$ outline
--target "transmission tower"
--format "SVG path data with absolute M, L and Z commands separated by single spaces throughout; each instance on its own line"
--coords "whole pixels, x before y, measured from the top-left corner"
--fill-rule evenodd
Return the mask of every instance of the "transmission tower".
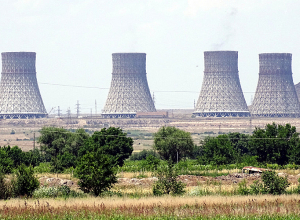
M 76 106 L 77 114 L 77 119 L 79 117 L 80 109 L 80 105 L 78 99 L 77 101 L 77 105 L 76 103 L 77 108 Z
M 57 109 L 58 117 L 60 117 L 61 116 L 60 111 L 61 113 L 60 106 L 58 106 L 58 111 Z

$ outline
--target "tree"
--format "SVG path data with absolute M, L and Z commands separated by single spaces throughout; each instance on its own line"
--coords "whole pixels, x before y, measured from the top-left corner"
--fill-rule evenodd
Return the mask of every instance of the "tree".
M 41 145 L 41 150 L 48 156 L 46 156 L 50 161 L 50 158 L 55 157 L 60 154 L 62 154 L 67 151 L 72 154 L 76 156 L 78 155 L 79 148 L 84 145 L 85 141 L 87 140 L 89 136 L 84 130 L 85 129 L 79 129 L 74 132 L 71 132 L 67 130 L 62 128 L 49 127 L 45 127 L 40 130 L 41 135 L 38 139 L 38 141 Z
M 99 131 L 95 132 L 85 143 L 83 147 L 79 151 L 79 156 L 81 157 L 86 154 L 90 152 L 96 152 L 100 149 L 101 153 L 104 154 L 112 155 L 116 161 L 116 165 L 123 166 L 124 160 L 128 158 L 132 154 L 133 148 L 133 142 L 132 138 L 128 137 L 126 133 L 125 133 L 119 128 L 111 127 L 107 129 L 105 127 Z
M 242 162 L 245 158 L 249 158 L 249 135 L 242 134 L 237 132 L 233 133 L 225 134 L 218 135 L 217 137 L 207 137 L 202 141 L 200 143 L 200 155 L 198 158 L 199 162 L 203 164 L 210 163 L 216 164 L 218 165 L 225 164 Z
M 167 161 L 170 157 L 173 163 L 174 163 L 180 160 L 185 157 L 189 156 L 192 152 L 194 148 L 194 144 L 192 139 L 190 133 L 179 129 L 174 127 L 161 127 L 158 132 L 154 134 L 154 149 L 157 150 L 161 157 Z
M 51 162 L 53 172 L 59 172 L 63 171 L 63 169 L 71 167 L 76 165 L 78 154 L 80 149 L 84 144 L 89 137 L 89 136 L 83 129 L 79 129 L 74 132 L 71 132 L 67 130 L 62 128 L 49 127 L 45 127 L 40 130 L 41 135 L 38 140 L 41 145 L 41 150 L 45 157 L 46 161 Z
M 266 125 L 265 129 L 255 128 L 255 129 L 251 138 L 250 147 L 249 145 L 250 151 L 253 155 L 257 156 L 257 161 L 264 163 L 276 163 L 282 165 L 289 163 L 289 157 L 293 161 L 300 162 L 299 157 L 300 156 L 299 149 L 300 149 L 299 144 L 299 135 L 296 131 L 295 127 L 288 124 L 284 126 L 273 123 Z
M 158 179 L 159 180 L 155 182 L 153 186 L 153 193 L 155 196 L 159 196 L 164 194 L 179 195 L 180 195 L 184 193 L 185 184 L 180 181 L 177 180 L 178 174 L 177 168 L 173 163 L 173 161 L 169 160 L 167 164 L 160 167 L 159 168 L 156 172 Z
M 117 162 L 113 156 L 108 154 L 103 154 L 103 152 L 100 148 L 95 152 L 91 152 L 84 155 L 79 162 L 77 166 L 75 171 L 79 180 L 78 184 L 81 190 L 83 190 L 86 194 L 91 192 L 96 196 L 100 195 L 103 192 L 111 188 L 112 184 L 117 183 L 116 172 L 117 172 L 116 167 Z
M 38 188 L 40 184 L 38 180 L 34 175 L 34 171 L 32 166 L 27 167 L 23 164 L 22 164 L 17 168 L 16 173 L 17 178 L 15 183 L 13 183 L 14 191 L 15 196 L 20 196 L 18 195 L 31 197 L 34 190 Z
M 14 162 L 9 156 L 5 148 L 3 147 L 2 149 L 0 146 L 0 168 L 2 165 L 3 171 L 5 174 L 10 173 L 11 173 L 11 172 L 14 167 Z
M 264 189 L 264 193 L 272 194 L 275 195 L 279 195 L 284 193 L 286 189 L 290 184 L 287 179 L 287 175 L 286 177 L 279 177 L 277 173 L 274 171 L 270 171 L 266 170 L 268 171 L 264 171 L 261 178 L 262 178 Z
M 202 150 L 202 154 L 198 159 L 198 161 L 202 164 L 214 164 L 219 165 L 231 163 L 235 162 L 235 156 L 236 152 L 235 152 L 228 135 L 224 134 L 220 135 L 216 136 L 218 137 L 206 137 L 202 143 L 201 141 Z

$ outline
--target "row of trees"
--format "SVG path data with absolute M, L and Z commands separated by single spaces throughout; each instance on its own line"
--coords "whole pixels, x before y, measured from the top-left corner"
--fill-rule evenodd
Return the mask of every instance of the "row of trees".
M 216 137 L 208 137 L 203 140 L 198 148 L 198 161 L 202 164 L 215 164 L 219 165 L 221 164 L 244 163 L 251 164 L 259 163 L 263 164 L 270 163 L 282 165 L 289 164 L 300 164 L 300 140 L 299 133 L 296 132 L 296 128 L 287 123 L 286 126 L 274 124 L 267 124 L 264 129 L 262 128 L 255 128 L 252 135 L 247 135 L 239 133 L 235 133 L 223 134 Z
M 293 163 L 300 164 L 300 139 L 295 127 L 287 123 L 285 126 L 273 124 L 267 124 L 264 129 L 256 128 L 252 135 L 247 135 L 239 133 L 235 133 L 223 134 L 216 137 L 207 137 L 197 147 L 193 142 L 190 133 L 173 127 L 161 127 L 158 132 L 154 134 L 154 143 L 153 147 L 155 151 L 146 156 L 146 160 L 157 167 L 157 152 L 161 159 L 169 161 L 167 167 L 163 168 L 158 168 L 159 181 L 154 186 L 154 190 L 157 194 L 170 193 L 176 193 L 171 190 L 176 188 L 178 193 L 183 192 L 183 185 L 176 182 L 176 167 L 173 165 L 184 158 L 197 158 L 200 164 L 228 164 L 245 162 L 249 164 L 262 163 L 276 163 L 281 165 L 289 163 Z M 38 141 L 41 145 L 41 149 L 28 152 L 23 152 L 17 147 L 6 147 L 0 148 L 0 165 L 5 173 L 9 173 L 14 168 L 22 166 L 22 164 L 36 166 L 42 161 L 50 162 L 53 172 L 60 172 L 67 168 L 73 167 L 79 180 L 79 185 L 84 192 L 91 192 L 95 195 L 99 195 L 104 191 L 110 188 L 112 184 L 116 182 L 116 177 L 117 169 L 123 165 L 125 160 L 130 156 L 133 150 L 133 140 L 119 128 L 112 127 L 95 132 L 91 136 L 82 129 L 71 132 L 62 128 L 46 127 L 40 131 L 41 135 Z

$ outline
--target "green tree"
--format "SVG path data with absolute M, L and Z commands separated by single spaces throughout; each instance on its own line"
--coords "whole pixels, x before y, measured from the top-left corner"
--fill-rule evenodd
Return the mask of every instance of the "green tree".
M 116 162 L 115 158 L 111 155 L 103 154 L 103 152 L 100 148 L 95 152 L 91 152 L 84 155 L 79 162 L 75 170 L 76 174 L 79 179 L 78 184 L 82 190 L 86 193 L 92 193 L 96 196 L 111 188 L 112 184 L 117 183 L 116 172 L 117 172 L 116 167 Z
M 34 190 L 38 188 L 40 184 L 39 183 L 38 179 L 34 176 L 34 171 L 32 166 L 27 167 L 23 164 L 22 164 L 17 168 L 16 173 L 16 181 L 14 182 L 13 183 L 14 192 L 15 196 L 26 196 L 31 197 Z
M 300 154 L 298 150 L 300 149 L 299 144 L 299 135 L 296 131 L 295 127 L 288 124 L 284 126 L 273 123 L 266 125 L 265 129 L 255 128 L 251 140 L 249 148 L 251 153 L 255 156 L 257 156 L 257 161 L 264 163 L 276 163 L 282 165 L 289 163 L 289 159 L 294 162 L 300 162 L 298 158 L 299 158 Z
M 75 166 L 80 148 L 84 146 L 85 143 L 89 136 L 83 129 L 79 129 L 74 132 L 71 132 L 67 130 L 62 128 L 49 127 L 45 127 L 40 130 L 41 135 L 38 140 L 41 145 L 41 150 L 45 157 L 46 161 L 51 162 L 53 172 L 60 172 L 67 168 L 72 167 L 70 166 Z
M 8 147 L 7 145 L 6 150 L 8 152 L 8 156 L 12 159 L 14 163 L 14 167 L 18 167 L 20 165 L 25 162 L 25 155 L 23 151 L 17 146 L 12 147 L 12 149 L 9 145 Z
M 192 153 L 194 148 L 194 144 L 192 139 L 190 133 L 179 129 L 174 127 L 161 127 L 158 132 L 154 134 L 154 148 L 165 160 L 169 160 L 170 157 L 174 164 L 175 163 L 183 158 L 188 156 Z
M 159 196 L 165 194 L 176 195 L 180 195 L 184 193 L 185 184 L 178 180 L 177 179 L 178 175 L 178 171 L 176 165 L 175 166 L 171 160 L 169 160 L 167 164 L 167 165 L 160 166 L 156 172 L 156 174 L 158 179 L 159 180 L 154 183 L 153 188 L 153 193 L 155 196 Z
M 3 171 L 5 174 L 10 173 L 11 173 L 11 172 L 14 167 L 14 162 L 9 156 L 7 150 L 3 147 L 2 149 L 0 146 L 0 168 L 2 165 Z
M 66 152 L 68 152 L 76 156 L 78 156 L 78 152 L 80 148 L 84 145 L 85 141 L 89 138 L 89 135 L 83 130 L 85 129 L 79 129 L 74 132 L 71 132 L 67 130 L 62 128 L 49 127 L 45 127 L 40 130 L 41 135 L 38 139 L 38 141 L 41 145 L 41 151 L 45 153 L 46 155 L 47 160 L 50 161 L 52 157 L 56 157 L 56 156 L 64 154 Z
M 128 158 L 132 154 L 133 148 L 133 142 L 132 138 L 128 137 L 126 133 L 125 133 L 119 128 L 111 127 L 107 129 L 105 127 L 99 131 L 95 132 L 85 143 L 83 147 L 79 151 L 79 156 L 81 157 L 86 154 L 90 152 L 96 152 L 100 149 L 102 154 L 112 155 L 116 161 L 116 165 L 123 166 L 124 160 Z
M 216 137 L 207 137 L 201 142 L 202 150 L 201 156 L 197 160 L 202 164 L 213 164 L 220 165 L 224 164 L 233 163 L 235 162 L 236 155 L 236 151 L 235 151 L 229 138 L 227 134 L 221 134 L 223 135 L 219 135 Z
M 264 171 L 261 178 L 262 178 L 264 188 L 264 192 L 269 194 L 278 195 L 282 194 L 284 193 L 286 189 L 290 184 L 287 179 L 287 175 L 286 177 L 279 177 L 277 173 L 274 171 L 270 171 L 266 170 L 268 171 Z

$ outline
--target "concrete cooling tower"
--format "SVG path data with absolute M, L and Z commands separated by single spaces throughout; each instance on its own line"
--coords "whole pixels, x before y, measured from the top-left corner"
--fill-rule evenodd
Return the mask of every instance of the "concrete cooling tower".
M 300 103 L 300 82 L 296 84 L 295 83 L 295 87 L 298 98 L 298 99 Z
M 250 115 L 240 84 L 238 68 L 238 51 L 206 51 L 204 54 L 204 62 L 205 66 L 204 75 L 201 91 L 193 115 L 203 117 L 248 117 Z
M 155 112 L 156 110 L 150 92 L 148 85 L 146 74 L 146 53 L 113 53 L 112 56 L 113 67 L 111 84 L 108 96 L 106 102 L 105 106 L 102 112 L 102 117 L 107 118 L 131 118 L 135 117 L 137 112 Z
M 42 100 L 39 89 L 36 76 L 36 70 L 35 66 L 36 58 L 36 52 L 6 52 L 2 54 L 2 69 L 0 87 L 0 119 L 5 119 L 7 118 L 12 119 L 35 118 L 39 118 L 47 116 L 47 113 Z
M 299 117 L 300 111 L 300 107 L 298 99 L 293 81 L 292 74 L 292 69 L 291 65 L 292 61 L 292 54 L 288 53 L 263 53 L 259 55 L 259 78 L 255 95 L 251 109 L 251 115 L 255 117 Z

